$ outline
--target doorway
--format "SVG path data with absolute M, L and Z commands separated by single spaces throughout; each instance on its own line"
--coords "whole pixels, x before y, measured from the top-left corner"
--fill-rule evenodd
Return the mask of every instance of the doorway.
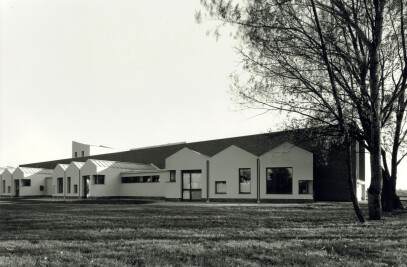
M 15 180 L 15 197 L 19 197 L 19 180 Z
M 89 187 L 90 181 L 90 177 L 89 175 L 87 176 L 83 176 L 83 198 L 85 198 L 85 199 L 89 197 L 89 193 L 90 191 Z
M 202 200 L 202 171 L 200 170 L 183 170 L 182 172 L 181 170 L 182 182 L 182 200 Z

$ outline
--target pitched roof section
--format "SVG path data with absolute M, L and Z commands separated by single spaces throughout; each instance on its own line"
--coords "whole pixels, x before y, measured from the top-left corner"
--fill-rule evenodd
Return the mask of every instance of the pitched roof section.
M 68 168 L 69 164 L 58 164 L 57 167 L 58 165 L 64 170 L 66 170 Z
M 79 170 L 85 163 L 86 162 L 81 162 L 71 161 L 73 162 L 69 163 L 75 165 Z
M 95 164 L 96 166 L 101 167 L 105 167 L 122 169 L 141 170 L 155 170 L 158 169 L 154 166 L 140 163 L 136 163 L 124 162 L 114 161 L 98 160 L 90 159 L 89 161 Z
M 88 159 L 92 159 L 127 162 L 137 162 L 147 164 L 153 164 L 161 169 L 165 169 L 165 159 L 185 147 L 210 157 L 216 154 L 232 145 L 234 145 L 256 156 L 260 156 L 281 144 L 288 141 L 300 147 L 312 152 L 312 148 L 310 144 L 312 141 L 309 137 L 301 141 L 296 136 L 299 131 L 302 135 L 306 130 L 301 130 L 297 131 L 286 131 L 271 133 L 253 135 L 221 139 L 205 141 L 189 143 L 185 143 L 161 146 L 113 153 L 89 156 L 75 159 L 85 161 Z M 73 159 L 67 159 L 21 165 L 22 166 L 49 168 L 54 168 L 57 164 L 62 163 L 69 164 Z
M 52 174 L 53 170 L 49 169 L 39 168 L 34 168 L 22 167 L 18 167 L 23 173 L 28 174 Z

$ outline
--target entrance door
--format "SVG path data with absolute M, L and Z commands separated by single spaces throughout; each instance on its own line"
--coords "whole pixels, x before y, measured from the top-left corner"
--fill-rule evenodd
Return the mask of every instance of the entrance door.
M 15 180 L 15 196 L 18 197 L 19 195 L 19 180 Z
M 83 188 L 84 188 L 83 194 L 83 198 L 88 198 L 89 196 L 89 192 L 90 192 L 89 188 L 90 180 L 90 176 L 83 176 L 83 186 L 84 184 Z
M 202 179 L 202 171 L 200 170 L 184 170 L 186 171 L 182 171 L 182 199 L 185 200 L 201 200 L 202 198 L 202 187 L 201 183 Z

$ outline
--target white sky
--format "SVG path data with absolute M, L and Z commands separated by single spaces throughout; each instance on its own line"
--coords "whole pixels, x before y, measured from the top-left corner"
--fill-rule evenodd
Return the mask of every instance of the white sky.
M 182 141 L 188 142 L 262 133 L 279 128 L 275 116 L 268 115 L 256 116 L 256 111 L 238 111 L 239 107 L 231 100 L 229 75 L 238 68 L 238 58 L 234 51 L 235 41 L 224 35 L 218 40 L 205 34 L 213 25 L 206 23 L 196 24 L 194 18 L 195 11 L 200 8 L 199 0 L 146 1 L 126 0 L 1 0 L 0 5 L 0 166 L 17 166 L 21 164 L 67 158 L 71 156 L 71 141 L 105 145 L 124 150 L 132 148 Z M 400 177 L 399 186 L 407 188 L 407 179 Z
M 194 13 L 200 7 L 199 0 L 150 1 L 114 0 L 58 0 L 16 1 L 2 0 L 0 7 L 0 166 L 16 166 L 20 164 L 71 157 L 71 141 L 105 145 L 125 150 L 137 147 L 184 141 L 197 141 L 268 132 L 272 118 L 266 115 L 253 118 L 255 112 L 236 112 L 240 108 L 230 100 L 231 96 L 228 92 L 230 82 L 229 75 L 237 68 L 238 60 L 234 51 L 235 42 L 226 35 L 218 40 L 205 34 L 212 27 L 208 24 L 195 24 Z

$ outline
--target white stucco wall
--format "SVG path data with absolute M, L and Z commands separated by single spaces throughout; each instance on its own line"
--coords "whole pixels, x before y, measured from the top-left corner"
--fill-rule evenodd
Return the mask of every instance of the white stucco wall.
M 224 198 L 257 199 L 257 157 L 254 155 L 236 146 L 233 145 L 213 156 L 209 161 L 210 165 L 209 171 L 210 175 L 210 187 L 209 192 L 210 198 Z M 251 173 L 250 194 L 244 193 L 239 193 L 239 168 L 251 168 Z M 226 194 L 216 194 L 215 187 L 215 181 L 226 181 Z
M 184 148 L 165 159 L 167 170 L 176 170 L 176 182 L 167 183 L 166 190 L 166 198 L 175 199 L 180 199 L 182 196 L 181 188 L 182 182 L 181 171 L 186 170 L 202 170 L 202 178 L 201 182 L 202 188 L 202 198 L 206 200 L 206 179 L 207 175 L 206 166 L 206 161 L 210 158 L 207 156 L 199 153 L 192 150 L 188 148 Z
M 167 183 L 169 180 L 169 171 L 159 171 L 157 172 L 139 172 L 131 174 L 121 175 L 119 178 L 121 182 L 121 177 L 140 176 L 151 176 L 156 175 L 160 176 L 160 182 L 140 183 L 121 183 L 121 190 L 120 196 L 139 197 L 165 197 L 166 187 Z
M 59 163 L 54 169 L 53 171 L 52 178 L 53 196 L 56 197 L 61 197 L 65 196 L 66 190 L 66 177 L 65 170 Z M 59 178 L 63 178 L 63 189 L 62 193 L 58 193 L 57 180 Z
M 1 196 L 5 196 L 9 197 L 13 195 L 12 174 L 14 171 L 14 169 L 5 169 L 1 176 L 2 181 L 1 182 L 3 185 L 3 179 L 5 182 L 5 193 L 2 192 L 4 191 L 0 191 Z M 8 193 L 8 187 L 10 187 L 10 193 Z
M 19 196 L 23 197 L 24 196 L 44 196 L 45 194 L 44 190 L 40 191 L 40 186 L 43 186 L 45 189 L 45 178 L 50 176 L 50 174 L 46 174 L 34 173 L 35 174 L 24 173 L 20 168 L 16 168 L 16 169 L 13 174 L 13 184 L 15 180 L 19 180 L 20 185 L 19 188 Z M 30 179 L 31 181 L 31 185 L 29 186 L 22 186 L 22 182 L 20 181 L 23 179 Z M 13 195 L 16 193 L 12 191 Z
M 286 142 L 281 145 L 273 149 L 259 157 L 260 161 L 260 199 L 313 199 L 313 194 L 298 194 L 298 180 L 313 180 L 313 154 L 310 152 Z M 293 174 L 292 194 L 266 194 L 266 168 L 271 168 L 274 167 L 292 167 Z
M 84 151 L 84 156 L 89 156 L 90 154 L 90 145 L 77 142 L 73 141 L 72 142 L 72 158 L 75 158 L 75 152 L 77 152 L 77 157 L 82 157 L 82 151 Z
M 71 197 L 76 197 L 83 196 L 83 191 L 81 186 L 80 188 L 80 169 L 76 164 L 72 162 L 68 167 L 66 170 L 66 177 L 71 177 L 71 189 L 69 194 L 67 191 L 66 196 Z M 76 184 L 77 185 L 78 191 L 77 193 L 74 192 L 74 188 Z

